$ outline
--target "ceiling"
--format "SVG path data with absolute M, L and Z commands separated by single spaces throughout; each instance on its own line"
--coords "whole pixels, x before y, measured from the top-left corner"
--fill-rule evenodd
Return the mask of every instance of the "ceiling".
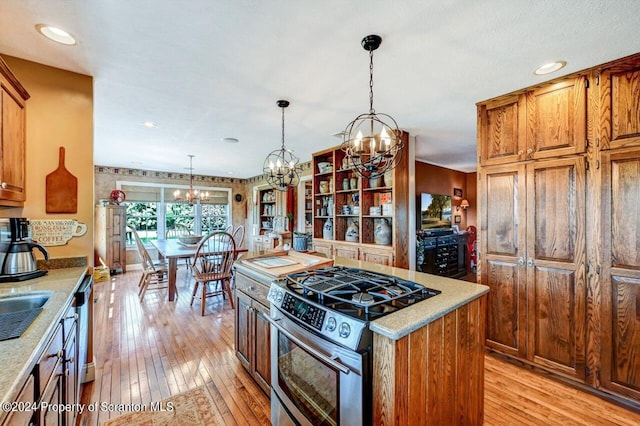
M 94 76 L 94 164 L 182 173 L 189 164 L 188 154 L 194 154 L 194 174 L 247 178 L 261 174 L 265 156 L 281 145 L 281 111 L 275 104 L 279 98 L 292 102 L 285 112 L 285 144 L 306 162 L 312 153 L 341 143 L 334 135 L 359 114 L 368 111 L 368 54 L 359 43 L 367 34 L 379 34 L 384 40 L 374 55 L 374 108 L 394 116 L 400 127 L 415 136 L 417 160 L 468 172 L 476 168 L 476 102 L 628 55 L 640 52 L 640 31 L 637 0 L 577 0 L 571 1 L 487 0 L 393 1 L 383 0 L 269 0 L 193 0 L 180 2 L 168 0 L 1 0 L 0 5 L 0 53 L 88 75 Z M 35 31 L 35 25 L 42 23 L 58 26 L 73 34 L 79 42 L 73 47 L 51 42 Z M 533 69 L 552 60 L 568 61 L 565 69 L 544 77 L 534 76 Z M 233 145 L 220 141 L 227 136 L 240 140 Z M 158 124 L 150 130 L 141 125 L 148 120 Z

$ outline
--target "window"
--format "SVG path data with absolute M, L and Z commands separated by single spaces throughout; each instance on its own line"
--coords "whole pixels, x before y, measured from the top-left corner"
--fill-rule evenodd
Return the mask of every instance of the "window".
M 117 182 L 117 188 L 123 190 L 126 194 L 128 200 L 124 203 L 127 207 L 127 226 L 135 228 L 144 242 L 157 239 L 174 238 L 183 233 L 206 234 L 217 229 L 225 229 L 231 222 L 229 206 L 229 201 L 231 194 L 231 188 L 196 187 L 200 190 L 204 189 L 212 194 L 209 201 L 203 203 L 197 202 L 193 205 L 183 202 L 175 202 L 172 194 L 177 189 L 183 190 L 188 187 L 177 185 L 168 185 L 138 182 Z M 127 245 L 136 243 L 128 236 Z
M 157 239 L 157 225 L 158 221 L 157 216 L 157 203 L 153 202 L 124 202 L 127 207 L 126 213 L 127 215 L 127 226 L 136 229 L 143 242 L 147 242 L 153 239 Z M 131 234 L 127 233 L 127 245 L 135 244 L 132 238 Z

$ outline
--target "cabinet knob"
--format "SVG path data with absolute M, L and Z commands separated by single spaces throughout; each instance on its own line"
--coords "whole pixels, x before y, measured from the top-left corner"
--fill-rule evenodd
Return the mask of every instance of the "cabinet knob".
M 518 264 L 519 266 L 523 266 L 525 265 L 525 261 L 523 257 L 519 257 L 518 260 Z
M 0 185 L 2 189 L 6 189 L 8 185 L 7 184 L 6 182 L 2 182 Z
M 531 154 L 533 153 L 533 149 L 531 148 L 530 147 L 527 151 L 527 154 Z
M 517 154 L 519 155 L 519 156 L 523 154 L 525 152 L 523 150 L 519 150 Z
M 527 265 L 527 266 L 532 267 L 534 266 L 534 260 L 532 258 L 528 258 Z

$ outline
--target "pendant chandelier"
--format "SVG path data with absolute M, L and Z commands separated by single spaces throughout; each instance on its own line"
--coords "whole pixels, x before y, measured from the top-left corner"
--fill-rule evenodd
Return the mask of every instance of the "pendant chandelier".
M 282 109 L 282 144 L 280 149 L 273 151 L 266 157 L 263 168 L 264 177 L 269 185 L 276 190 L 286 192 L 288 188 L 297 186 L 299 181 L 298 168 L 299 159 L 289 150 L 285 147 L 284 126 L 284 109 L 289 106 L 289 101 L 285 100 L 278 100 L 276 105 Z
M 179 189 L 173 192 L 175 202 L 176 201 L 185 201 L 189 203 L 189 205 L 193 205 L 194 202 L 199 201 L 208 201 L 209 197 L 209 192 L 200 192 L 196 189 L 193 188 L 193 168 L 192 164 L 194 155 L 189 154 L 190 162 L 189 170 L 190 176 L 190 185 L 188 191 L 183 195 Z
M 373 104 L 373 51 L 378 48 L 382 40 L 377 34 L 364 37 L 361 43 L 364 49 L 369 51 L 370 64 L 369 69 L 369 112 L 357 116 L 353 121 L 348 124 L 343 133 L 343 142 L 340 148 L 345 152 L 348 166 L 353 168 L 356 174 L 364 178 L 376 177 L 394 169 L 398 164 L 400 160 L 404 143 L 402 139 L 402 133 L 399 129 L 396 121 L 388 114 L 376 113 Z

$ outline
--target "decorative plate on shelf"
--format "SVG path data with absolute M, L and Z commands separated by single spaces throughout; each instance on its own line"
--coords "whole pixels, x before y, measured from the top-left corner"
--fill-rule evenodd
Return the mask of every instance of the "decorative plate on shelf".
M 124 192 L 120 190 L 113 190 L 110 195 L 110 199 L 114 204 L 118 205 L 123 202 L 125 201 L 126 197 Z

